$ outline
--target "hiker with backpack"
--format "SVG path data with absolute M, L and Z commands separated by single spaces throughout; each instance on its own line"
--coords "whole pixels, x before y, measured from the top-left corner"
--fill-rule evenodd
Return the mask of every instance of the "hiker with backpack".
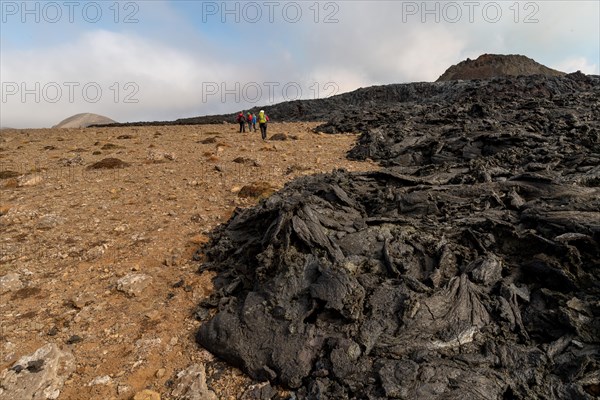
M 256 126 L 257 118 L 256 114 L 253 114 L 253 116 L 252 123 L 254 132 L 256 132 L 257 131 Z
M 248 131 L 250 132 L 252 131 L 252 127 L 253 115 L 251 112 L 248 112 L 247 117 Z
M 240 126 L 240 133 L 245 133 L 245 125 L 246 119 L 242 110 L 237 116 L 236 119 Z
M 261 131 L 261 135 L 263 140 L 266 140 L 267 130 L 267 122 L 269 121 L 269 117 L 265 114 L 264 110 L 261 110 L 258 115 L 258 119 L 259 125 Z

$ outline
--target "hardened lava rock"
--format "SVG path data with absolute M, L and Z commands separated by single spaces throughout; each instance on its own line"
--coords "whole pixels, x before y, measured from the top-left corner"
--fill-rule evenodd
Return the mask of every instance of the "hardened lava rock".
M 351 155 L 378 159 L 384 169 L 365 173 L 333 172 L 298 179 L 249 210 L 238 210 L 229 222 L 217 229 L 205 250 L 208 260 L 201 268 L 216 270 L 215 294 L 200 305 L 201 310 L 216 308 L 216 315 L 202 324 L 196 339 L 205 348 L 257 379 L 290 388 L 297 399 L 593 399 L 600 395 L 600 87 L 597 77 L 566 76 L 557 78 L 513 78 L 495 82 L 460 82 L 473 88 L 472 96 L 457 101 L 414 102 L 364 110 L 375 119 L 362 125 L 363 136 Z

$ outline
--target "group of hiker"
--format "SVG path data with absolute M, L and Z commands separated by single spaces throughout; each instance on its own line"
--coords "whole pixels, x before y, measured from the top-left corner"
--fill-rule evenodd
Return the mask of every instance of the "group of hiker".
M 264 110 L 261 110 L 258 115 L 249 112 L 246 114 L 242 111 L 237 115 L 236 120 L 240 126 L 240 133 L 245 133 L 246 123 L 248 126 L 248 131 L 251 132 L 252 130 L 257 131 L 256 126 L 257 121 L 261 132 L 262 139 L 266 141 L 267 127 L 267 122 L 269 121 L 269 117 L 265 114 Z

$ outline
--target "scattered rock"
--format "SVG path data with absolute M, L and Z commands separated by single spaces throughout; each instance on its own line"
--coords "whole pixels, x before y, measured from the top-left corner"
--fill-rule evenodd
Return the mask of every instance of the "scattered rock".
M 154 149 L 150 149 L 147 153 L 146 160 L 153 163 L 161 163 L 167 161 L 171 161 L 175 160 L 175 154 L 171 153 L 161 150 Z
M 161 398 L 160 394 L 156 392 L 151 390 L 146 389 L 139 392 L 134 395 L 133 400 L 160 400 Z
M 17 188 L 18 186 L 18 180 L 15 178 L 7 178 L 3 183 L 2 187 L 5 188 Z
M 83 165 L 84 161 L 80 154 L 68 158 L 64 158 L 59 161 L 63 166 L 68 166 Z
M 211 316 L 210 310 L 207 309 L 202 307 L 198 307 L 194 313 L 194 318 L 198 321 L 204 321 L 208 320 Z
M 206 243 L 210 240 L 209 239 L 206 235 L 202 234 L 197 234 L 190 238 L 189 242 L 193 244 L 200 245 Z M 201 220 L 194 220 L 192 217 L 192 221 L 197 222 L 201 222 Z
M 156 321 L 160 316 L 160 312 L 157 310 L 152 310 L 146 313 L 145 312 L 145 317 L 152 321 Z
M 105 252 L 107 248 L 107 244 L 99 244 L 97 245 L 92 247 L 86 251 L 85 256 L 85 260 L 90 261 L 94 261 L 100 258 Z
M 122 384 L 119 384 L 117 387 L 117 394 L 121 396 L 122 395 L 131 391 L 131 386 Z
M 78 335 L 72 335 L 67 339 L 66 344 L 70 345 L 78 343 L 84 340 L 83 339 L 83 338 Z
M 198 213 L 194 213 L 190 218 L 191 221 L 197 223 L 201 223 L 206 221 L 206 216 L 202 214 Z
M 273 152 L 277 151 L 277 149 L 274 145 L 272 146 L 271 146 L 266 145 L 262 147 L 261 146 L 260 151 Z
M 111 150 L 123 148 L 122 146 L 117 145 L 110 143 L 105 143 L 101 148 L 101 150 Z
M 204 364 L 192 364 L 186 369 L 177 374 L 177 378 L 174 384 L 175 387 L 170 394 L 175 398 L 183 400 L 217 400 L 217 397 L 213 391 L 208 389 L 206 382 L 206 374 Z
M 274 141 L 284 141 L 288 140 L 288 135 L 287 135 L 284 133 L 276 133 L 269 138 L 269 140 Z
M 238 157 L 232 160 L 234 163 L 243 164 L 247 164 L 252 165 L 257 162 L 256 161 L 252 159 L 245 157 Z
M 19 299 L 23 299 L 35 296 L 37 296 L 43 291 L 39 288 L 37 287 L 26 286 L 16 291 L 12 296 L 12 300 Z
M 263 198 L 268 196 L 272 194 L 275 190 L 272 184 L 266 182 L 262 182 L 254 182 L 250 184 L 243 186 L 238 193 L 238 197 L 243 198 Z
M 125 168 L 131 165 L 117 158 L 105 158 L 87 167 L 87 169 L 110 169 Z
M 20 275 L 16 273 L 12 272 L 0 277 L 0 295 L 8 292 L 17 291 L 23 288 L 24 286 L 23 282 L 20 279 Z
M 151 282 L 152 281 L 152 277 L 142 274 L 131 273 L 121 278 L 117 282 L 117 290 L 122 292 L 128 295 L 133 297 L 141 295 Z
M 88 386 L 101 385 L 107 385 L 112 384 L 112 379 L 110 376 L 106 375 L 102 376 L 99 376 L 93 379 L 88 385 Z
M 21 174 L 15 171 L 7 170 L 3 170 L 1 171 L 0 172 L 0 180 L 19 177 Z
M 295 165 L 288 166 L 285 173 L 287 175 L 291 174 L 295 172 L 302 172 L 311 170 L 311 167 L 306 166 L 297 164 L 293 164 Z
M 13 207 L 10 205 L 4 204 L 0 204 L 0 216 L 2 216 L 7 215 L 10 210 Z
M 71 298 L 70 302 L 73 307 L 77 309 L 83 309 L 85 306 L 90 304 L 94 302 L 95 298 L 94 296 L 89 293 L 85 292 L 84 292 L 76 294 L 73 298 Z
M 210 144 L 217 143 L 217 137 L 210 137 L 200 141 L 199 143 L 204 144 Z
M 35 186 L 43 182 L 43 180 L 42 176 L 38 174 L 33 174 L 35 175 L 28 175 L 20 177 L 18 180 L 17 186 L 20 187 L 30 187 Z
M 277 395 L 277 391 L 271 386 L 269 382 L 262 382 L 257 384 L 251 385 L 244 393 L 240 399 L 243 400 L 271 400 Z
M 54 214 L 46 214 L 41 217 L 36 225 L 36 228 L 40 230 L 48 230 L 52 229 L 61 224 L 64 222 L 64 218 Z
M 20 358 L 10 369 L 6 369 L 0 373 L 0 400 L 31 399 L 58 399 L 65 381 L 75 371 L 75 359 L 71 352 L 61 350 L 54 344 L 48 344 L 36 350 L 33 354 Z
M 171 267 L 172 266 L 177 266 L 181 265 L 182 261 L 182 255 L 181 251 L 177 250 L 172 250 L 170 255 L 166 257 L 164 261 L 163 260 L 163 265 Z
M 173 288 L 178 288 L 183 287 L 185 283 L 184 279 L 180 279 L 180 280 L 173 284 L 172 287 Z

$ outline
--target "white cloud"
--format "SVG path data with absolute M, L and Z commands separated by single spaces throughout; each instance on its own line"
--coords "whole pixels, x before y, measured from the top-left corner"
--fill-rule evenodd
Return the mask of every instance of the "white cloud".
M 586 74 L 600 74 L 600 68 L 599 64 L 594 64 L 592 63 L 584 57 L 576 57 L 574 58 L 569 58 L 562 61 L 557 64 L 552 68 L 565 72 L 570 73 L 580 71 Z
M 311 98 L 332 93 L 332 87 L 324 87 L 329 82 L 334 82 L 340 93 L 375 84 L 436 80 L 449 66 L 468 58 L 475 58 L 484 53 L 523 54 L 551 67 L 569 72 L 577 70 L 598 74 L 599 40 L 598 2 L 539 2 L 529 4 L 538 4 L 537 23 L 525 24 L 525 3 L 501 2 L 503 13 L 500 21 L 492 23 L 482 18 L 480 7 L 473 23 L 467 21 L 466 8 L 462 20 L 453 24 L 430 15 L 424 24 L 420 15 L 402 16 L 403 7 L 409 3 L 422 7 L 422 2 L 367 1 L 341 2 L 335 17 L 340 21 L 333 24 L 315 23 L 308 3 L 303 3 L 307 17 L 300 23 L 252 24 L 227 25 L 198 23 L 199 16 L 192 12 L 184 13 L 170 2 L 142 2 L 139 24 L 118 27 L 118 31 L 88 30 L 99 26 L 75 27 L 72 35 L 61 34 L 59 40 L 45 42 L 34 51 L 13 46 L 3 47 L 0 59 L 2 85 L 17 83 L 18 93 L 7 96 L 4 86 L 0 126 L 37 127 L 50 126 L 71 115 L 82 112 L 94 112 L 121 121 L 152 120 L 168 120 L 205 114 L 231 112 L 251 106 L 286 100 L 282 91 L 286 84 L 298 83 L 302 89 L 302 98 Z M 21 83 L 31 90 L 37 82 L 42 88 L 54 82 L 63 89 L 63 96 L 55 104 L 46 100 L 54 92 L 41 93 L 39 102 L 29 93 L 22 102 Z M 102 98 L 96 103 L 85 100 L 82 91 L 83 85 L 91 83 L 98 84 L 102 91 Z M 262 89 L 262 98 L 251 101 L 241 92 L 246 84 Z M 72 103 L 68 97 L 68 82 L 77 82 Z M 521 7 L 518 22 L 510 7 L 516 4 Z M 207 84 L 217 92 L 206 96 Z M 278 82 L 278 86 L 269 91 L 268 82 Z M 125 103 L 127 94 L 139 103 Z M 234 45 L 239 42 L 248 47 L 242 51 Z M 321 21 L 327 11 L 321 2 Z M 230 91 L 223 100 L 223 88 Z
M 138 118 L 152 119 L 186 117 L 183 113 L 196 109 L 195 115 L 201 113 L 202 108 L 210 105 L 202 104 L 202 82 L 220 82 L 229 77 L 243 75 L 238 67 L 213 60 L 203 54 L 187 53 L 141 37 L 105 31 L 93 31 L 85 34 L 78 40 L 69 44 L 34 52 L 21 51 L 5 52 L 2 56 L 2 126 L 23 127 L 45 127 L 50 126 L 71 115 L 82 112 L 98 113 L 120 121 L 134 120 Z M 213 103 L 213 109 L 220 108 Z

